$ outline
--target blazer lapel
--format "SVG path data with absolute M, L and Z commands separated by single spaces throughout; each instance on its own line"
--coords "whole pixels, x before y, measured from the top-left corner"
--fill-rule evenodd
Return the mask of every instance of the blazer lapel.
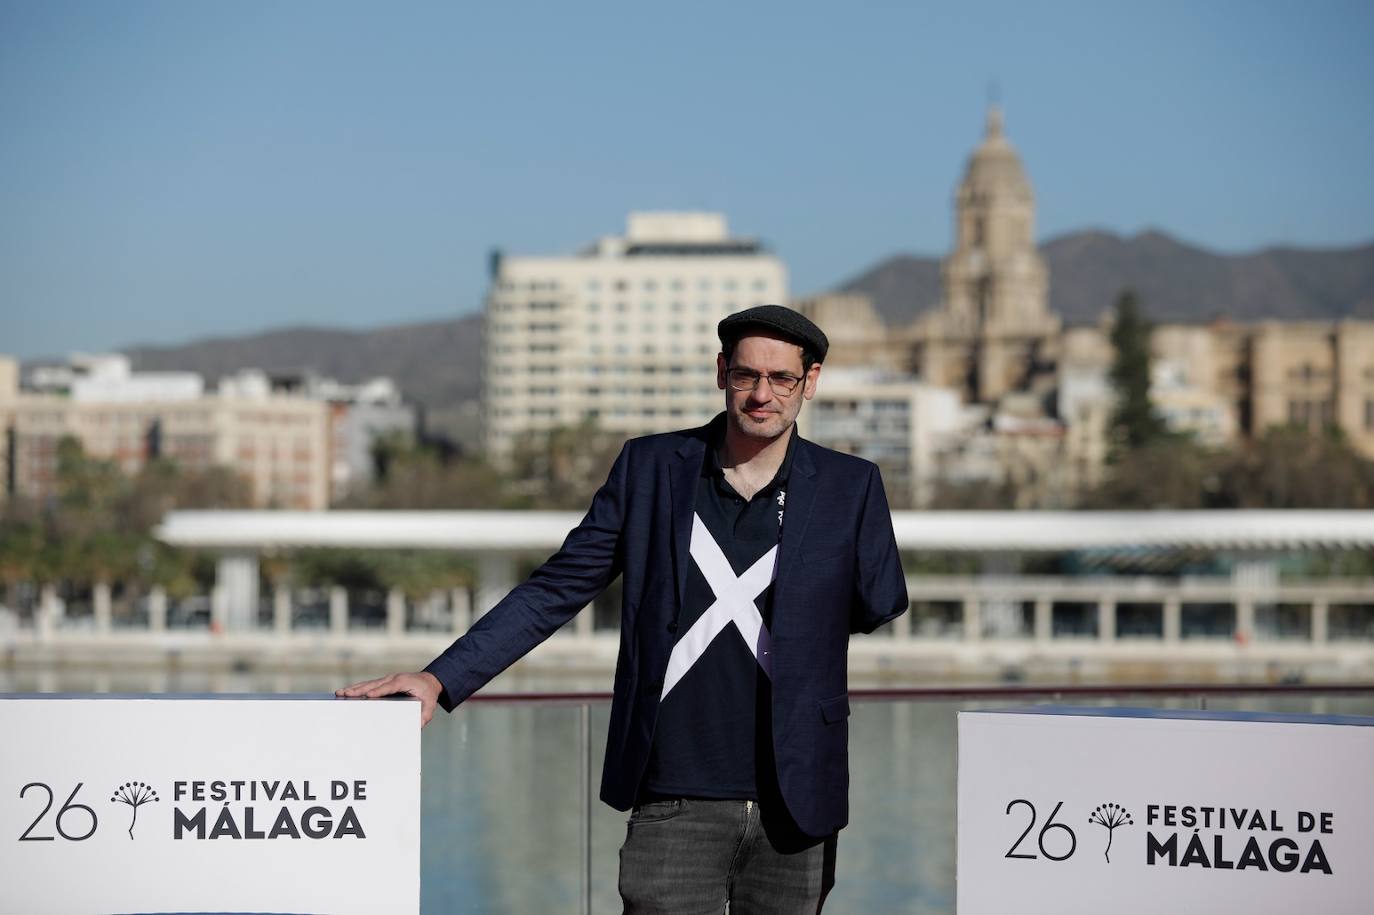
M 670 466 L 670 486 L 672 546 L 678 611 L 683 606 L 695 501 L 696 489 L 705 453 L 705 444 L 701 437 L 693 437 L 685 440 L 676 453 L 676 459 Z
M 800 552 L 811 517 L 817 490 L 816 469 L 811 457 L 811 443 L 799 438 L 793 458 L 786 491 L 786 502 L 775 584 L 775 588 L 784 589 L 789 580 L 788 569 L 795 563 L 800 561 Z M 788 601 L 774 600 L 775 624 L 777 610 L 788 605 Z

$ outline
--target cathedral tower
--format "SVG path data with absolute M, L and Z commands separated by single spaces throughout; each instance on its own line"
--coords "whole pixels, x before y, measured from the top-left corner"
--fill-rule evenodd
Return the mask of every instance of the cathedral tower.
M 1020 160 L 1004 135 L 1001 111 L 994 106 L 988 113 L 985 137 L 971 156 L 956 194 L 955 247 L 942 264 L 943 302 L 926 324 L 920 361 L 922 373 L 931 382 L 962 388 L 968 400 L 991 403 L 1008 392 L 1026 387 L 1057 338 L 1060 322 L 1048 309 L 1048 273 L 1034 241 L 1034 197 Z

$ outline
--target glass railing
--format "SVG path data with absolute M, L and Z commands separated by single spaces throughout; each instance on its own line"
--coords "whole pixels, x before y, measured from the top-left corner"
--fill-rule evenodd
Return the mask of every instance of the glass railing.
M 422 737 L 422 914 L 618 913 L 618 850 L 624 839 L 626 817 L 597 800 L 611 696 L 603 692 L 533 692 L 557 688 L 568 680 L 515 678 L 511 671 L 492 689 L 526 691 L 481 693 L 424 729 Z M 850 732 L 850 825 L 839 835 L 836 885 L 825 910 L 837 913 L 880 912 L 886 915 L 953 915 L 955 900 L 956 717 L 959 710 L 1036 704 L 1087 705 L 1338 714 L 1374 716 L 1374 683 L 1216 685 L 1174 683 L 1130 685 L 1022 685 L 852 690 Z M 18 668 L 0 664 L 0 692 L 251 693 L 323 692 L 372 672 L 271 674 L 259 672 L 124 669 L 100 671 Z
M 618 849 L 624 838 L 626 816 L 597 801 L 610 697 L 603 693 L 478 695 L 424 733 L 423 911 L 427 913 L 618 912 Z M 839 836 L 836 885 L 826 911 L 950 915 L 955 909 L 956 714 L 959 710 L 1040 703 L 1374 715 L 1374 684 L 1220 686 L 1171 684 L 1131 686 L 1036 686 L 854 690 L 850 732 L 850 824 Z

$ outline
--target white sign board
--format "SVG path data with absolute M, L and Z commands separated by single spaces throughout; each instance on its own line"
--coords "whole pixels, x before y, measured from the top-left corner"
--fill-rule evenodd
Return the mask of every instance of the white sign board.
M 1374 901 L 1374 718 L 1103 709 L 1036 708 L 1012 711 L 972 711 L 959 713 L 957 898 L 959 915 L 1047 912 L 1086 915 L 1179 912 L 1369 914 Z
M 420 707 L 417 701 L 348 701 L 316 696 L 204 697 L 3 696 L 0 704 L 0 913 L 129 913 L 134 912 L 417 913 L 419 908 L 420 782 Z

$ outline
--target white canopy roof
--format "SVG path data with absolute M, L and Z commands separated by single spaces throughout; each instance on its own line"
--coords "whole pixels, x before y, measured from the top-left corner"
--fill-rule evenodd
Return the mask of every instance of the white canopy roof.
M 902 549 L 963 552 L 1055 552 L 1101 549 L 1201 549 L 1267 552 L 1272 550 L 1374 548 L 1374 511 L 1294 511 L 922 512 L 893 512 L 895 534 Z M 251 550 L 304 547 L 453 549 L 471 552 L 556 549 L 582 516 L 575 512 L 515 511 L 348 511 L 302 512 L 264 511 L 175 511 L 167 514 L 156 535 L 171 545 L 226 550 Z

